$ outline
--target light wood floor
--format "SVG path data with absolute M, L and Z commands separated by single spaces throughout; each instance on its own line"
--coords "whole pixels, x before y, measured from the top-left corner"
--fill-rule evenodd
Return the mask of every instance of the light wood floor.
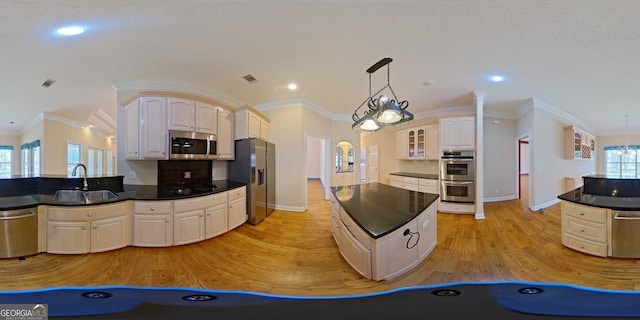
M 475 220 L 473 215 L 438 213 L 438 244 L 430 256 L 415 269 L 395 280 L 378 282 L 362 279 L 342 258 L 330 234 L 330 203 L 322 199 L 320 183 L 312 180 L 309 185 L 309 210 L 303 213 L 276 211 L 257 226 L 244 225 L 224 235 L 200 243 L 169 248 L 140 248 L 130 247 L 109 252 L 83 255 L 65 255 L 39 254 L 22 261 L 15 259 L 0 259 L 0 290 L 15 290 L 67 286 L 98 286 L 117 285 L 242 290 L 267 293 L 304 296 L 346 295 L 384 291 L 400 287 L 458 282 L 521 281 L 569 284 L 594 288 L 629 290 L 640 289 L 640 264 L 634 259 L 600 258 L 579 253 L 562 246 L 560 236 L 560 205 L 551 206 L 544 213 L 532 212 L 519 200 L 485 203 L 486 220 Z

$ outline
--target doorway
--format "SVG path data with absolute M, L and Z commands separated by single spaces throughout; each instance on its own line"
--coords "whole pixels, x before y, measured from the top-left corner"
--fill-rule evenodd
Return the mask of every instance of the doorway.
M 366 183 L 379 182 L 379 147 L 376 143 L 376 145 L 371 145 L 366 147 L 366 164 L 365 162 L 366 170 Z
M 331 142 L 329 137 L 309 132 L 305 132 L 305 159 L 305 172 L 304 195 L 305 199 L 304 204 L 306 210 L 308 206 L 308 199 L 309 195 L 308 188 L 308 182 L 311 180 L 319 180 L 321 187 L 323 191 L 325 200 L 330 200 L 330 189 L 329 191 L 331 181 L 330 176 L 331 170 L 328 170 L 331 165 L 330 155 L 332 154 L 329 149 L 331 146 Z
M 529 134 L 519 138 L 518 141 L 518 155 L 517 159 L 518 163 L 518 175 L 517 173 L 518 181 L 518 198 L 523 202 L 528 205 L 529 204 L 530 184 L 529 174 L 530 172 L 530 165 Z

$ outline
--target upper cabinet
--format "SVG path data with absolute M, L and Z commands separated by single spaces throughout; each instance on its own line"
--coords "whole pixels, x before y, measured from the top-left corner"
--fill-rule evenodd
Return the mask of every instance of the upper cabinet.
M 595 149 L 596 145 L 595 137 L 583 130 L 575 126 L 568 126 L 564 128 L 565 132 L 565 157 L 568 159 L 595 159 L 596 155 Z
M 167 102 L 166 98 L 158 97 L 141 97 L 125 106 L 125 159 L 168 159 L 167 144 Z
M 458 117 L 456 118 L 446 118 L 440 119 L 440 150 L 471 150 L 475 148 L 475 121 L 474 117 Z
M 195 132 L 216 135 L 218 159 L 229 160 L 234 159 L 234 113 L 232 109 L 210 99 L 180 93 L 153 91 L 143 91 L 124 102 L 125 152 L 125 158 L 129 160 L 161 160 L 169 158 L 168 145 L 168 130 Z
M 168 112 L 168 130 L 193 131 L 206 134 L 217 134 L 217 112 L 216 107 L 208 104 L 191 100 L 175 98 L 168 98 L 167 102 Z
M 396 147 L 397 159 L 410 160 L 437 160 L 439 156 L 438 140 L 439 132 L 437 125 L 425 125 L 406 129 L 402 129 L 396 132 Z
M 270 132 L 269 127 L 269 119 L 251 106 L 247 106 L 237 110 L 235 114 L 235 139 L 256 138 L 268 141 Z
M 217 126 L 218 130 L 217 143 L 217 149 L 218 159 L 225 160 L 234 160 L 234 146 L 235 148 L 233 132 L 234 124 L 234 114 L 232 111 L 219 107 L 217 109 Z

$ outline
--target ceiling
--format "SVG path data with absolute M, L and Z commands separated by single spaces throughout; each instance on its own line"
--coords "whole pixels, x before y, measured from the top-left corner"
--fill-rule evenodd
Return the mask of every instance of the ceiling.
M 335 115 L 349 117 L 368 95 L 369 85 L 366 69 L 382 58 L 391 57 L 390 82 L 399 99 L 410 101 L 409 111 L 418 116 L 473 104 L 473 91 L 485 92 L 485 113 L 510 118 L 533 98 L 579 119 L 595 134 L 624 133 L 627 113 L 631 130 L 640 130 L 640 18 L 640 1 L 634 0 L 424 0 L 420 1 L 314 0 L 271 1 L 137 0 L 87 1 L 83 0 L 6 1 L 0 13 L 2 46 L 0 52 L 0 134 L 19 134 L 38 115 L 44 112 L 85 124 L 116 118 L 116 89 L 160 83 L 214 93 L 238 104 L 262 105 L 294 100 L 302 101 Z M 84 25 L 86 33 L 66 38 L 54 35 L 55 28 L 71 24 Z M 386 69 L 372 74 L 373 91 L 386 83 Z M 491 74 L 502 74 L 507 80 L 496 84 L 487 79 Z M 259 81 L 250 84 L 242 78 L 250 73 Z M 286 89 L 289 82 L 296 82 L 299 87 L 295 92 Z M 48 89 L 40 85 L 47 79 L 57 80 Z

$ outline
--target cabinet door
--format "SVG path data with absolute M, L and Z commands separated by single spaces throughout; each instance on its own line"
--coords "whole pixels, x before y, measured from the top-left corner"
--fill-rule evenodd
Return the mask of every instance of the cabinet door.
M 437 160 L 440 158 L 439 137 L 439 130 L 437 125 L 430 125 L 426 127 L 427 142 L 426 140 L 426 153 L 425 158 L 429 160 Z
M 371 251 L 359 242 L 340 221 L 341 225 L 338 229 L 338 242 L 340 245 L 339 249 L 343 257 L 355 270 L 368 279 L 372 279 L 372 270 Z
M 260 138 L 261 121 L 262 119 L 258 116 L 252 112 L 248 112 L 248 137 L 251 138 Z
M 426 145 L 426 127 L 420 127 L 416 129 L 416 152 L 415 159 L 425 159 Z
M 246 197 L 241 197 L 236 199 L 229 202 L 229 206 L 228 230 L 233 229 L 243 224 L 247 221 Z
M 397 159 L 408 159 L 408 130 L 404 129 L 406 130 L 400 130 L 396 132 L 396 155 Z
M 418 260 L 420 261 L 430 254 L 435 247 L 437 243 L 437 217 L 436 202 L 426 209 L 424 213 L 419 216 L 418 221 L 418 228 L 421 238 L 418 244 Z
M 211 105 L 203 103 L 196 103 L 196 131 L 201 133 L 210 134 L 217 134 L 217 108 Z
M 218 122 L 217 131 L 217 152 L 219 159 L 233 159 L 233 134 L 232 136 L 233 128 L 233 113 L 225 109 L 221 108 L 217 108 L 217 118 Z
M 475 149 L 475 122 L 473 117 L 465 117 L 460 119 L 459 117 L 457 127 L 458 125 L 457 141 L 458 149 Z
M 166 98 L 144 97 L 141 100 L 141 117 L 140 121 L 141 129 L 141 149 L 143 159 L 168 159 L 167 148 L 167 117 Z
M 173 243 L 173 221 L 171 215 L 141 215 L 135 214 L 133 224 L 133 246 L 154 247 L 160 247 L 171 246 Z
M 270 131 L 269 122 L 263 119 L 261 119 L 260 124 L 260 135 L 261 139 L 266 140 L 264 141 L 269 141 L 270 137 Z
M 456 138 L 457 134 L 457 121 L 454 119 L 440 119 L 440 146 L 442 150 L 449 150 L 457 148 L 457 142 Z
M 90 239 L 91 237 L 90 246 L 90 252 L 100 252 L 122 248 L 128 245 L 130 230 L 129 223 L 125 216 L 121 216 L 112 218 L 92 221 L 91 224 Z
M 376 247 L 376 255 L 377 273 L 373 278 L 377 280 L 392 278 L 397 276 L 414 266 L 417 262 L 418 252 L 418 248 L 422 235 L 418 235 L 419 231 L 417 227 L 417 222 L 414 220 L 392 233 L 378 240 Z M 408 233 L 404 232 L 409 229 Z
M 225 203 L 210 207 L 206 209 L 205 216 L 205 238 L 208 239 L 224 233 L 228 231 L 228 205 L 225 201 Z
M 201 241 L 205 239 L 205 215 L 204 210 L 196 210 L 188 212 L 174 213 L 174 245 L 181 245 Z
M 83 254 L 89 252 L 89 237 L 88 222 L 72 222 L 48 221 L 47 226 L 47 253 L 72 254 Z
M 195 131 L 195 102 L 190 100 L 173 98 L 169 98 L 167 101 L 168 117 L 168 130 L 191 131 Z
M 140 134 L 139 129 L 140 121 L 138 100 L 137 100 L 127 105 L 124 109 L 124 113 L 125 145 L 125 159 L 139 159 L 139 138 Z

